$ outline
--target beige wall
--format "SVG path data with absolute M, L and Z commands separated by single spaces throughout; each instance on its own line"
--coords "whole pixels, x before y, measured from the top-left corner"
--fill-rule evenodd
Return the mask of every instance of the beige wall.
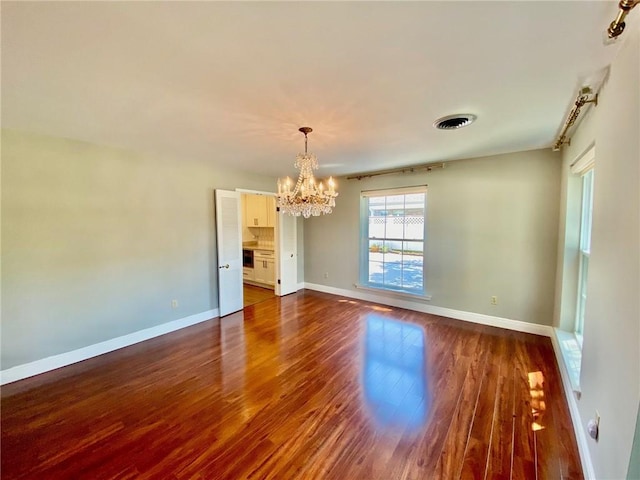
M 366 190 L 428 184 L 427 213 L 427 252 L 425 266 L 427 293 L 432 296 L 431 305 L 545 325 L 551 325 L 553 315 L 560 184 L 560 156 L 549 149 L 449 162 L 445 169 L 422 173 L 382 176 L 359 181 L 340 179 L 337 207 L 331 216 L 310 218 L 305 225 L 305 281 L 353 291 L 358 280 L 360 191 Z M 498 305 L 490 305 L 490 296 L 498 296 Z
M 597 108 L 592 108 L 573 136 L 570 147 L 563 150 L 563 190 L 570 191 L 572 179 L 568 173 L 569 165 L 591 145 L 595 144 L 594 204 L 593 209 L 592 246 L 589 267 L 582 364 L 580 382 L 582 394 L 578 404 L 582 429 L 598 409 L 601 417 L 599 442 L 589 439 L 589 450 L 597 478 L 625 478 L 629 462 L 640 397 L 640 193 L 640 22 L 624 34 L 620 53 L 611 65 L 609 76 L 600 92 Z M 565 278 L 558 282 L 555 326 L 572 327 L 572 316 L 566 317 L 563 305 L 575 303 L 575 291 L 570 287 L 577 273 L 571 262 L 574 247 L 566 239 L 575 234 L 576 222 L 561 222 L 559 268 Z
M 170 321 L 217 308 L 217 280 L 213 193 L 215 188 L 273 190 L 275 179 L 215 168 L 215 158 L 208 162 L 153 157 L 74 141 L 7 131 L 2 131 L 2 369 L 8 368 L 93 344 Z M 171 309 L 171 299 L 178 299 L 179 308 Z

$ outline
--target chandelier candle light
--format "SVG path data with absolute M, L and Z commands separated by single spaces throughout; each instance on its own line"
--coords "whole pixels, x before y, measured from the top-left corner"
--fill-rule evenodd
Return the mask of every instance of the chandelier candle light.
M 285 180 L 278 179 L 277 205 L 281 211 L 293 216 L 302 216 L 306 218 L 323 214 L 330 214 L 335 206 L 335 199 L 338 195 L 335 189 L 335 184 L 331 176 L 328 181 L 326 191 L 322 181 L 317 184 L 312 171 L 318 168 L 318 164 L 316 156 L 307 152 L 307 136 L 313 129 L 309 127 L 302 127 L 298 129 L 305 135 L 305 152 L 297 155 L 294 167 L 301 169 L 298 179 L 292 191 L 291 180 L 288 176 Z

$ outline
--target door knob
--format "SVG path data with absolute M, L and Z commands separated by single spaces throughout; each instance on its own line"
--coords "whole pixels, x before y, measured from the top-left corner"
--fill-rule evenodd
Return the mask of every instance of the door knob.
M 229 268 L 229 264 L 227 264 L 223 266 L 219 266 L 219 269 L 225 268 L 227 269 Z

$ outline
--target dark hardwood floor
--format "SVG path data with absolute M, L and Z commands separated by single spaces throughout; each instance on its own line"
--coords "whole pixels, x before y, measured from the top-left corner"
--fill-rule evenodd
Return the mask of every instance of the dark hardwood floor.
M 248 479 L 561 479 L 582 479 L 576 443 L 555 360 L 549 339 L 303 290 L 294 295 L 266 300 L 228 317 L 212 320 L 62 369 L 4 386 L 1 393 L 2 478 L 67 479 L 157 478 Z

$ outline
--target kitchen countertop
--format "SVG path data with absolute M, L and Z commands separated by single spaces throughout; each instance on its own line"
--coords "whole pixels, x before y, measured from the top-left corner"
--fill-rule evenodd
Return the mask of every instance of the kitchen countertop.
M 242 249 L 247 250 L 254 250 L 252 251 L 260 250 L 274 252 L 274 247 L 272 246 L 261 246 L 253 244 L 243 244 Z

